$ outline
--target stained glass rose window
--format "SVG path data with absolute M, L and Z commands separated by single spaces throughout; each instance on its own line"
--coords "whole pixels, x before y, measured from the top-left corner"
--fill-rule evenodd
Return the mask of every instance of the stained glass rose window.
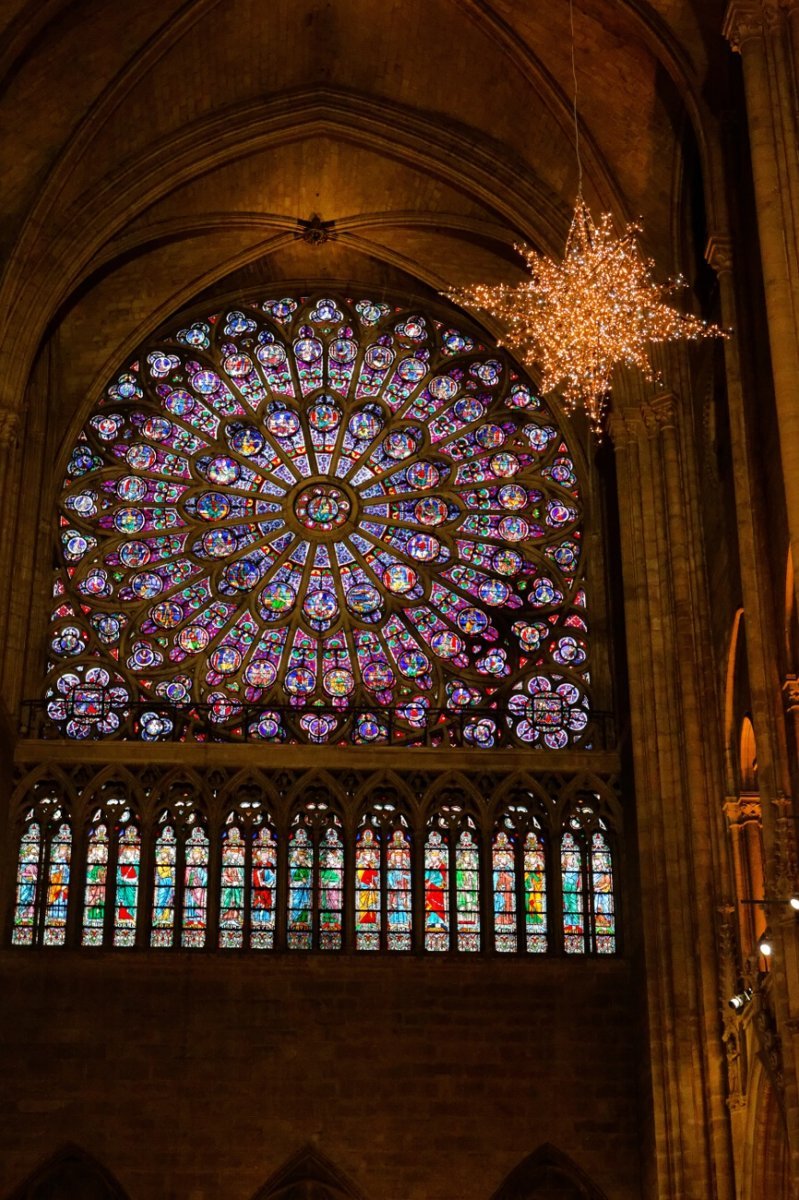
M 182 737 L 189 717 L 210 736 L 362 743 L 419 739 L 433 728 L 456 728 L 466 744 L 488 747 L 503 742 L 558 749 L 585 742 L 588 719 L 588 650 L 578 484 L 572 455 L 553 415 L 505 353 L 432 317 L 370 300 L 289 298 L 237 305 L 156 340 L 109 386 L 71 452 L 60 504 L 60 568 L 56 579 L 47 698 L 49 718 L 69 736 Z

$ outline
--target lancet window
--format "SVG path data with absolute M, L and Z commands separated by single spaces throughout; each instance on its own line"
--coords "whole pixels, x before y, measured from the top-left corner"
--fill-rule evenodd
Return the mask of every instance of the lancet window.
M 590 805 L 580 804 L 570 817 L 561 839 L 561 864 L 563 940 L 566 953 L 613 953 L 616 949 L 616 924 L 613 857 L 605 821 L 595 813 Z
M 103 806 L 95 810 L 87 832 L 81 941 L 84 946 L 134 946 L 136 941 L 140 888 L 141 836 L 138 820 L 122 798 L 107 800 Z
M 362 818 L 356 835 L 355 852 L 355 945 L 358 950 L 410 950 L 412 946 L 413 923 L 412 902 L 412 846 L 407 820 L 390 800 L 384 799 L 375 803 Z
M 17 855 L 16 887 L 12 942 L 17 945 L 61 946 L 65 944 L 70 887 L 70 874 L 72 854 L 72 831 L 69 815 L 65 807 L 55 799 L 49 797 L 41 800 L 26 812 Z
M 80 825 L 74 826 L 65 805 L 49 795 L 21 809 L 11 941 L 18 946 L 132 947 L 181 950 L 414 952 L 584 955 L 617 953 L 618 842 L 609 808 L 596 793 L 581 792 L 555 804 L 526 789 L 488 809 L 450 789 L 418 807 L 388 787 L 351 808 L 322 788 L 308 792 L 303 802 L 268 800 L 256 788 L 229 794 L 212 819 L 196 801 L 194 782 L 153 797 L 150 818 L 118 787 L 88 791 Z
M 275 830 L 269 815 L 261 811 L 260 802 L 244 802 L 240 809 L 229 812 L 222 834 L 220 862 L 220 895 L 219 946 L 226 949 L 240 949 L 247 946 L 253 949 L 273 949 L 275 942 L 277 891 L 277 844 Z
M 436 951 L 450 950 L 479 951 L 481 930 L 480 891 L 480 851 L 474 819 L 456 804 L 447 804 L 429 819 L 424 852 L 424 879 L 425 949 Z
M 150 944 L 154 947 L 202 948 L 206 945 L 208 921 L 209 841 L 203 820 L 198 812 L 167 809 L 160 815 L 154 849 L 153 893 Z
M 492 867 L 495 950 L 502 952 L 514 952 L 522 949 L 532 953 L 545 953 L 551 943 L 548 927 L 547 848 L 540 819 L 522 805 L 510 805 L 497 823 L 492 841 Z
M 308 803 L 302 812 L 297 813 L 292 825 L 288 847 L 288 913 L 287 944 L 289 949 L 340 950 L 343 943 L 344 881 L 344 846 L 340 821 L 323 800 Z

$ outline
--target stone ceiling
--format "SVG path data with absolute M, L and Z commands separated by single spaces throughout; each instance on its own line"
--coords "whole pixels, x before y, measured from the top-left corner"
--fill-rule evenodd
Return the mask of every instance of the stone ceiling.
M 568 0 L 183 0 L 138 0 L 116 5 L 103 0 L 9 0 L 0 6 L 0 122 L 4 186 L 0 195 L 4 329 L 0 337 L 0 407 L 20 409 L 32 365 L 48 340 L 59 350 L 51 415 L 60 434 L 75 427 L 108 375 L 148 331 L 202 294 L 311 279 L 328 279 L 419 294 L 476 278 L 512 278 L 519 272 L 511 246 L 520 236 L 551 252 L 562 245 L 577 184 L 571 114 Z M 710 221 L 721 225 L 715 128 L 732 57 L 721 36 L 722 0 L 574 0 L 586 195 L 593 206 L 644 219 L 648 249 L 666 274 L 681 267 L 674 239 L 685 130 L 691 126 L 700 149 Z M 314 247 L 295 236 L 314 212 L 335 224 L 336 240 Z

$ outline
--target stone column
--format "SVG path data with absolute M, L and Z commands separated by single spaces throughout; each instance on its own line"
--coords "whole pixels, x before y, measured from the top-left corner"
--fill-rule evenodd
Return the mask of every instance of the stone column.
M 778 4 L 770 0 L 730 0 L 725 18 L 724 33 L 742 59 L 754 184 L 765 293 L 789 532 L 795 563 L 799 549 L 799 314 L 799 161 L 797 157 L 797 118 L 794 99 L 796 80 L 796 1 Z
M 793 692 L 788 688 L 783 692 L 772 597 L 769 590 L 768 527 L 759 492 L 754 459 L 757 453 L 742 385 L 739 342 L 732 336 L 724 346 L 742 597 L 746 623 L 746 643 L 752 717 L 758 755 L 758 782 L 766 871 L 761 896 L 786 896 L 796 885 L 793 857 L 785 842 L 793 838 L 793 821 L 785 821 L 784 804 L 791 791 L 791 773 L 783 703 L 790 714 Z M 763 913 L 779 943 L 773 964 L 770 997 L 779 1031 L 795 1028 L 799 1014 L 799 973 L 792 910 L 773 906 Z M 783 1042 L 783 1099 L 794 1181 L 799 1179 L 799 1039 L 789 1035 Z M 718 278 L 723 323 L 737 327 L 737 303 L 731 242 L 726 235 L 712 234 L 705 253 Z
M 719 881 L 727 878 L 728 866 L 722 825 L 720 753 L 712 733 L 718 726 L 718 705 L 706 659 L 708 616 L 702 572 L 695 492 L 680 441 L 678 402 L 674 396 L 646 397 L 641 389 L 611 416 L 611 434 L 617 454 L 623 574 L 630 681 L 632 740 L 637 804 L 656 1155 L 654 1194 L 662 1198 L 732 1200 L 733 1186 L 725 1056 L 719 1012 L 720 984 L 716 925 Z

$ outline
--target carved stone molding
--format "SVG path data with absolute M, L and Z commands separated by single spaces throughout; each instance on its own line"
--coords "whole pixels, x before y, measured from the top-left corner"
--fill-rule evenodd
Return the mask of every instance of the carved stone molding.
M 4 449 L 14 444 L 16 440 L 20 422 L 20 415 L 18 411 L 10 409 L 0 409 L 0 449 Z
M 642 414 L 639 409 L 631 409 L 618 407 L 612 410 L 608 419 L 608 432 L 615 450 L 621 450 L 627 448 L 639 440 L 645 431 L 645 427 Z
M 733 266 L 732 240 L 728 235 L 711 233 L 708 238 L 704 254 L 705 259 L 718 276 L 731 271 Z
M 676 429 L 678 412 L 678 399 L 674 393 L 662 393 L 644 402 L 642 409 L 643 419 L 650 436 L 655 436 L 667 429 Z
M 799 677 L 790 673 L 785 678 L 782 687 L 782 695 L 784 708 L 787 714 L 792 714 L 799 711 Z
M 740 54 L 746 42 L 763 36 L 764 21 L 762 7 L 758 0 L 730 0 L 723 20 L 722 31 L 723 35 L 729 42 L 733 51 Z

